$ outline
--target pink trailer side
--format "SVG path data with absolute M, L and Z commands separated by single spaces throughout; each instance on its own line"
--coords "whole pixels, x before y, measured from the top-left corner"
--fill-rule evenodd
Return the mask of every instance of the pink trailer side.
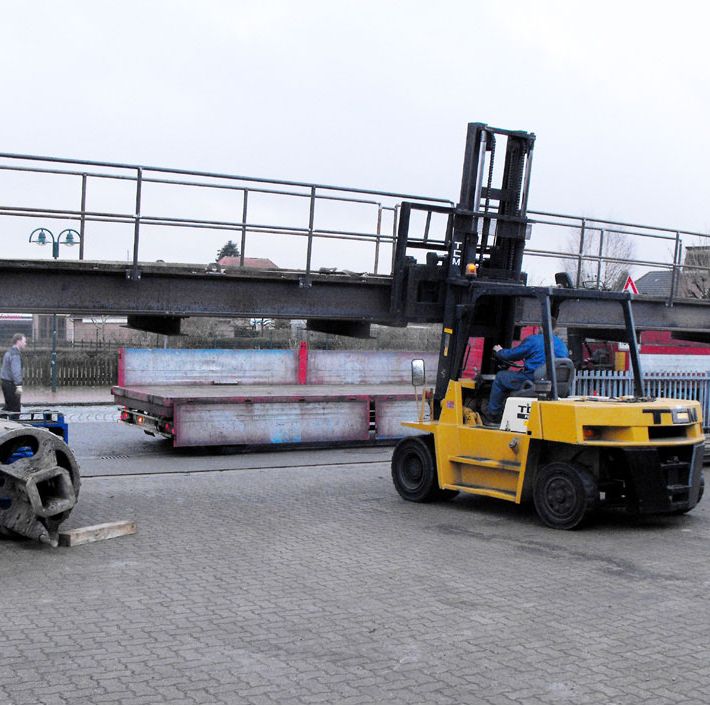
M 368 441 L 369 437 L 369 399 L 363 398 L 346 400 L 335 398 L 316 400 L 301 400 L 263 399 L 241 404 L 217 403 L 202 404 L 182 403 L 175 406 L 175 446 L 214 445 L 268 445 L 308 443 Z
M 119 367 L 119 383 L 121 387 L 152 385 L 229 384 L 291 384 L 297 382 L 298 360 L 297 352 L 292 350 L 232 350 L 210 349 L 135 349 L 128 348 L 120 350 Z
M 428 353 L 399 351 L 311 350 L 308 355 L 308 369 L 307 380 L 309 384 L 323 385 L 328 384 L 411 384 L 411 362 L 413 358 L 423 358 L 430 378 L 433 382 L 438 361 L 436 354 Z
M 419 434 L 417 430 L 402 426 L 402 421 L 416 421 L 419 416 L 420 402 L 414 399 L 413 394 L 408 395 L 388 396 L 379 396 L 374 398 L 376 426 L 376 439 L 380 441 L 389 440 L 395 440 L 407 436 Z

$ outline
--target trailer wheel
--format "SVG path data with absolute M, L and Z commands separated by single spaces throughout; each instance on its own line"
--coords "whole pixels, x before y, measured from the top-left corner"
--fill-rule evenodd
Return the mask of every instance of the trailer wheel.
M 400 441 L 395 448 L 392 459 L 392 477 L 395 487 L 402 498 L 414 502 L 430 502 L 436 500 L 449 499 L 457 495 L 456 491 L 444 490 L 440 489 L 438 485 L 433 439 L 429 437 L 408 437 Z
M 589 472 L 578 466 L 564 462 L 553 462 L 541 468 L 537 475 L 533 495 L 536 512 L 544 524 L 555 529 L 569 530 L 579 526 L 593 507 L 599 494 L 596 482 Z

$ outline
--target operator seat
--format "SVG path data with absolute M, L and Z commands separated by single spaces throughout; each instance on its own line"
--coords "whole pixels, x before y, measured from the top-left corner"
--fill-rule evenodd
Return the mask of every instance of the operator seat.
M 557 389 L 559 398 L 565 398 L 574 393 L 574 389 L 576 374 L 574 365 L 571 359 L 567 358 L 555 358 L 555 368 L 557 380 Z M 527 380 L 518 391 L 511 393 L 511 396 L 520 397 L 535 397 L 536 395 L 534 383 L 541 380 L 546 379 L 546 366 L 542 365 L 535 369 L 533 381 Z

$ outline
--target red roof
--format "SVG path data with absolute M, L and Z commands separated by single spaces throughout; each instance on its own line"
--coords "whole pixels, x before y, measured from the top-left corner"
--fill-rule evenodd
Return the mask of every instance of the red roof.
M 244 257 L 244 267 L 256 269 L 281 269 L 268 258 L 256 258 Z M 240 267 L 240 256 L 224 256 L 218 260 L 218 264 L 224 267 Z

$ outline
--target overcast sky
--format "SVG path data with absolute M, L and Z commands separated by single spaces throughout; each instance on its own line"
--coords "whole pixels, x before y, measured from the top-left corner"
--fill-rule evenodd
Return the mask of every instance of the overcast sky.
M 531 208 L 704 231 L 710 230 L 707 199 L 710 132 L 707 32 L 710 24 L 710 4 L 699 2 L 454 2 L 232 1 L 1 1 L 2 103 L 0 151 L 159 165 L 458 198 L 466 125 L 471 120 L 537 134 L 530 204 Z M 23 240 L 27 226 L 2 220 L 3 250 L 14 257 L 38 257 Z M 27 186 L 3 180 L 2 206 Z

